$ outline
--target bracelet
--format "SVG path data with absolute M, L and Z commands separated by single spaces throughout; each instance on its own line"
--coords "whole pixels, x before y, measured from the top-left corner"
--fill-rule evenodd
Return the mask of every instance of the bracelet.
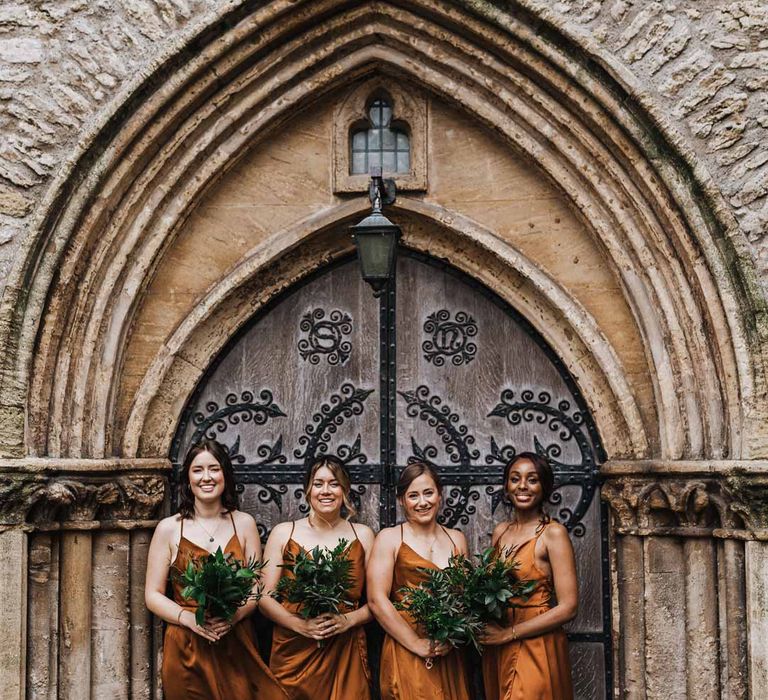
M 518 635 L 514 626 L 512 628 L 512 634 L 510 642 L 511 641 L 516 641 L 519 639 Z
M 177 616 L 177 625 L 181 625 L 180 620 L 181 616 L 185 610 L 183 609 L 185 608 L 180 608 L 180 610 Z

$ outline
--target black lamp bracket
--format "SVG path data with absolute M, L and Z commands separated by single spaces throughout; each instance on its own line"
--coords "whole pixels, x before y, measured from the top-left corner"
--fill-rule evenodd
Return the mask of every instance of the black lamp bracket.
M 383 205 L 392 205 L 396 200 L 396 188 L 394 179 L 383 179 L 381 167 L 377 166 L 372 166 L 370 170 L 371 180 L 369 188 L 369 198 L 374 210 L 380 211 Z

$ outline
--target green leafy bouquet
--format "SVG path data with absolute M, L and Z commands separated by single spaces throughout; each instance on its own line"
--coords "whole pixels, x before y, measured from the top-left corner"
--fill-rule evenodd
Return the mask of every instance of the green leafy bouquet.
M 520 581 L 514 576 L 519 563 L 497 556 L 493 548 L 489 548 L 476 556 L 476 564 L 462 555 L 453 555 L 445 569 L 421 568 L 427 578 L 417 587 L 400 588 L 401 600 L 395 604 L 398 609 L 408 611 L 429 639 L 458 646 L 472 643 L 482 654 L 481 631 L 488 622 L 502 622 L 506 611 L 512 604 L 512 599 L 528 597 L 536 587 L 536 581 Z
M 500 623 L 504 621 L 505 613 L 512 605 L 511 600 L 516 599 L 527 600 L 536 589 L 537 580 L 520 580 L 517 576 L 518 562 L 506 557 L 499 557 L 494 548 L 488 548 L 474 557 L 478 560 L 474 565 L 466 560 L 462 562 L 466 571 L 464 583 L 464 599 L 470 614 L 476 617 L 484 624 L 491 622 Z
M 183 597 L 198 602 L 195 614 L 196 623 L 202 626 L 205 622 L 206 617 L 216 617 L 231 621 L 238 608 L 251 599 L 260 599 L 262 588 L 260 576 L 265 563 L 253 559 L 244 564 L 230 553 L 224 554 L 220 547 L 213 554 L 192 558 L 179 578 L 183 588 L 181 593 Z M 258 581 L 258 587 L 254 593 L 253 587 Z
M 344 606 L 350 607 L 354 604 L 349 598 L 349 589 L 352 585 L 350 571 L 352 563 L 348 556 L 348 542 L 342 538 L 333 549 L 317 546 L 308 552 L 302 548 L 295 557 L 287 552 L 282 568 L 292 575 L 282 576 L 271 595 L 279 602 L 285 601 L 299 605 L 299 613 L 303 619 L 310 619 L 323 614 L 339 614 Z M 318 646 L 323 646 L 320 640 Z

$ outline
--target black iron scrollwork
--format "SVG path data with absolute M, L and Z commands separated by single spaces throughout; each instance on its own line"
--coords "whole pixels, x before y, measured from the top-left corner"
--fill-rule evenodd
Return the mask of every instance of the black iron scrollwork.
M 576 536 L 583 536 L 586 528 L 581 521 L 590 505 L 595 489 L 594 474 L 596 470 L 595 460 L 591 445 L 583 429 L 585 423 L 583 414 L 579 411 L 571 411 L 571 403 L 562 399 L 554 406 L 551 394 L 545 391 L 536 392 L 529 389 L 520 392 L 520 398 L 516 399 L 514 390 L 508 389 L 502 392 L 500 401 L 488 415 L 505 418 L 513 426 L 530 423 L 556 434 L 559 442 L 543 445 L 538 436 L 534 436 L 534 449 L 537 453 L 548 458 L 557 479 L 566 483 L 579 486 L 581 490 L 579 501 L 573 509 L 562 506 L 562 493 L 556 490 L 549 502 L 558 507 L 558 518 Z M 492 438 L 490 454 L 486 456 L 486 463 L 506 463 L 515 455 L 515 450 L 511 445 L 500 448 Z M 562 444 L 574 441 L 580 453 L 580 463 L 571 464 L 559 461 L 562 451 Z M 496 509 L 503 497 L 503 492 L 487 491 L 492 497 L 492 509 Z
M 448 357 L 454 366 L 468 364 L 474 359 L 477 352 L 477 344 L 469 340 L 477 335 L 478 327 L 472 316 L 462 311 L 458 311 L 452 320 L 449 310 L 442 309 L 430 314 L 424 323 L 423 330 L 430 337 L 421 344 L 425 359 L 437 366 L 443 366 Z
M 331 310 L 326 319 L 326 310 L 317 308 L 306 313 L 300 321 L 300 330 L 307 335 L 301 338 L 298 344 L 299 353 L 304 360 L 316 365 L 320 362 L 321 357 L 325 356 L 329 364 L 334 365 L 340 364 L 344 365 L 350 357 L 352 346 L 346 338 L 352 333 L 352 318 L 349 314 L 338 309 Z
M 407 401 L 406 414 L 412 417 L 418 417 L 432 427 L 441 438 L 449 458 L 454 463 L 469 467 L 471 460 L 479 458 L 480 454 L 478 450 L 472 447 L 476 440 L 469 432 L 467 426 L 461 424 L 459 415 L 451 410 L 449 406 L 444 404 L 439 396 L 431 396 L 428 387 L 421 385 L 414 391 L 397 392 Z M 451 488 L 439 521 L 449 527 L 454 527 L 458 524 L 468 524 L 470 515 L 476 513 L 476 507 L 471 504 L 479 499 L 479 493 L 471 490 L 470 483 Z M 438 450 L 434 445 L 419 446 L 412 436 L 411 441 L 413 453 L 417 459 L 430 462 L 437 458 Z
M 348 418 L 362 414 L 366 400 L 374 390 L 357 388 L 350 383 L 344 383 L 341 387 L 340 392 L 331 396 L 328 402 L 322 405 L 319 412 L 315 413 L 312 418 L 313 424 L 308 424 L 305 428 L 305 433 L 299 439 L 299 444 L 303 446 L 294 450 L 294 456 L 299 459 L 303 459 L 306 467 L 310 466 L 317 454 L 326 454 L 328 450 L 328 443 L 331 437 L 344 422 Z M 354 460 L 362 464 L 367 462 L 367 456 L 360 452 L 358 440 L 353 446 L 340 445 L 339 452 L 344 454 L 343 460 L 350 461 Z
M 206 413 L 198 412 L 193 415 L 192 421 L 196 428 L 190 440 L 190 444 L 195 444 L 204 437 L 214 439 L 226 431 L 228 427 L 250 422 L 259 425 L 265 424 L 269 419 L 286 415 L 274 401 L 272 392 L 264 388 L 259 394 L 259 401 L 254 401 L 254 394 L 250 391 L 243 391 L 238 399 L 237 393 L 231 393 L 226 396 L 224 406 L 220 407 L 217 402 L 209 401 L 205 404 Z
M 430 396 L 429 388 L 421 384 L 415 391 L 398 392 L 407 402 L 406 414 L 411 417 L 418 417 L 432 427 L 441 438 L 452 463 L 469 466 L 471 460 L 479 458 L 480 454 L 478 450 L 471 447 L 475 442 L 475 438 L 469 432 L 467 426 L 461 424 L 459 415 L 451 410 L 449 406 L 444 404 L 438 395 Z M 423 452 L 437 452 L 433 446 L 427 446 Z M 413 447 L 417 447 L 412 439 Z

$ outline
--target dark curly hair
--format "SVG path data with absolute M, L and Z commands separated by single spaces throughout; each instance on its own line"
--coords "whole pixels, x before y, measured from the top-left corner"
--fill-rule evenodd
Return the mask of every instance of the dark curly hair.
M 189 478 L 189 468 L 194 459 L 203 452 L 207 452 L 211 454 L 221 467 L 224 475 L 224 491 L 222 495 L 222 505 L 226 513 L 239 509 L 239 501 L 236 490 L 236 483 L 233 469 L 228 449 L 223 445 L 214 439 L 204 438 L 189 449 L 185 457 L 180 471 L 179 500 L 178 512 L 184 518 L 192 518 L 194 514 L 195 499 L 191 489 Z

